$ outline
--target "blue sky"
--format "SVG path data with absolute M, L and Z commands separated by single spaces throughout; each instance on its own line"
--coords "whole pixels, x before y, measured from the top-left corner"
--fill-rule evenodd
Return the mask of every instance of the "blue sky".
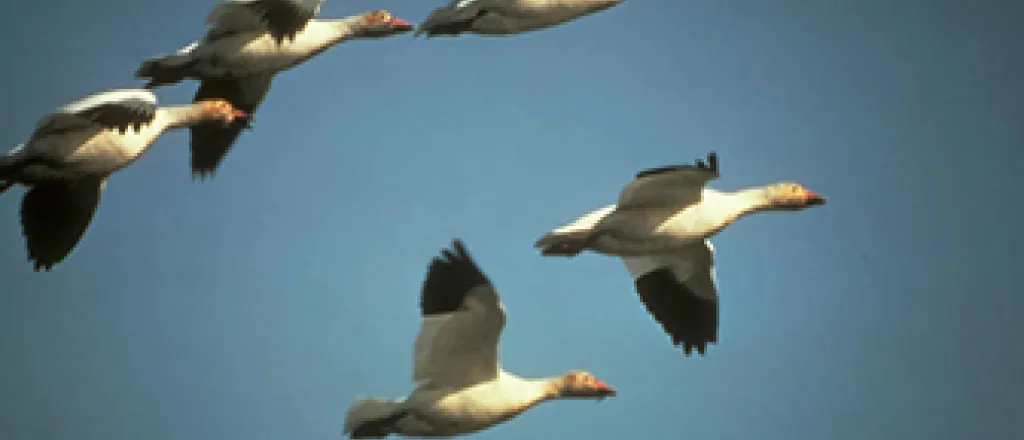
M 190 182 L 186 131 L 165 135 L 141 161 L 112 178 L 92 227 L 72 257 L 50 273 L 31 273 L 17 221 L 21 189 L 0 198 L 0 436 L 14 440 L 337 439 L 347 405 L 358 395 L 403 396 L 411 386 L 411 349 L 419 327 L 417 297 L 428 260 L 454 237 L 460 237 L 502 293 L 510 316 L 500 351 L 505 368 L 532 377 L 585 368 L 618 388 L 620 396 L 600 402 L 550 403 L 476 437 L 496 440 L 534 438 L 887 439 L 1024 438 L 1022 294 L 1016 272 L 1024 262 L 1020 170 L 1024 164 L 1023 3 L 1009 0 L 752 0 L 659 2 L 628 0 L 618 7 L 562 27 L 510 38 L 395 39 L 348 42 L 279 77 L 256 119 L 211 182 Z M 642 309 L 625 268 L 617 259 L 593 255 L 567 260 L 541 258 L 530 245 L 541 233 L 616 199 L 619 188 L 639 169 L 694 160 L 713 148 L 721 155 L 720 190 L 793 180 L 829 197 L 829 205 L 799 213 L 771 213 L 743 219 L 715 239 L 721 295 L 720 341 L 705 358 L 684 358 Z M 4 94 L 0 144 L 22 143 L 39 116 L 86 93 L 130 84 L 139 60 L 179 48 L 198 36 L 211 2 L 55 1 L 0 3 Z M 382 8 L 417 22 L 442 1 L 333 1 L 320 12 L 329 18 Z M 190 101 L 194 83 L 159 91 L 165 105 Z

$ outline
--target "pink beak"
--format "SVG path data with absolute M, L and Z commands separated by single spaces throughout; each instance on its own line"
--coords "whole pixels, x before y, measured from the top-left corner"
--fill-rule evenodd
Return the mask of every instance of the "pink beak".
M 814 192 L 807 190 L 805 195 L 806 199 L 806 203 L 810 206 L 818 205 L 822 205 L 826 204 L 827 200 L 826 198 Z
M 405 20 L 396 17 L 391 20 L 392 27 L 398 30 L 409 30 L 413 29 L 413 25 L 409 22 Z
M 238 109 L 233 109 L 231 115 L 232 113 L 232 117 L 238 118 L 242 118 L 247 117 L 250 115 L 246 112 Z
M 597 380 L 593 386 L 597 391 L 605 392 L 611 395 L 615 395 L 616 393 L 614 389 L 603 381 Z

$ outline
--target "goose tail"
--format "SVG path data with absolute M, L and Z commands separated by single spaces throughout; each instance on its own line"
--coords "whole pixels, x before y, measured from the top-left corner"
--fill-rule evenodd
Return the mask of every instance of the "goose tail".
M 161 57 L 148 59 L 143 61 L 135 73 L 136 78 L 149 80 L 143 87 L 147 89 L 151 89 L 180 82 L 189 76 L 191 69 L 195 63 L 193 57 L 188 54 L 174 54 Z
M 551 256 L 574 257 L 588 248 L 593 242 L 596 235 L 594 231 L 596 226 L 613 212 L 618 206 L 611 204 L 590 212 L 568 224 L 555 229 L 545 234 L 534 243 L 534 247 L 541 251 L 542 256 Z
M 360 398 L 349 407 L 344 424 L 344 431 L 351 439 L 378 438 L 384 438 L 391 434 L 395 433 L 395 424 L 407 414 L 401 409 L 401 401 L 392 399 L 370 398 Z
M 534 247 L 541 251 L 541 255 L 547 257 L 551 256 L 570 257 L 575 257 L 586 249 L 590 243 L 592 235 L 589 231 L 570 231 L 568 232 L 550 232 L 545 234 L 534 243 Z

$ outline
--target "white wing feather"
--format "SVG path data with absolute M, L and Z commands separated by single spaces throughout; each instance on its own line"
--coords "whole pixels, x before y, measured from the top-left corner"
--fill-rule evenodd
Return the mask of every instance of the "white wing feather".
M 64 113 L 73 114 L 88 110 L 106 104 L 117 104 L 124 101 L 131 100 L 141 100 L 153 105 L 157 105 L 157 98 L 151 91 L 143 89 L 115 89 L 91 95 L 61 107 L 57 112 Z
M 498 375 L 498 344 L 506 319 L 504 306 L 491 286 L 482 284 L 469 293 L 459 311 L 439 316 L 424 317 L 422 328 L 415 343 L 413 380 L 421 386 L 434 383 L 453 388 L 459 388 L 492 379 Z

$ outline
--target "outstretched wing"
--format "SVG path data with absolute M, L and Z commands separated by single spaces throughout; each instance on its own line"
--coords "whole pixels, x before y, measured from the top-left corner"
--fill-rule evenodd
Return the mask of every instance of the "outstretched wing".
M 634 179 L 621 191 L 618 205 L 620 209 L 647 208 L 665 208 L 678 209 L 697 202 L 701 199 L 701 193 L 706 182 L 719 178 L 718 160 L 716 152 L 710 152 L 707 157 L 707 163 L 700 159 L 694 164 L 673 165 L 645 170 L 638 173 Z
M 143 89 L 116 89 L 94 94 L 69 104 L 59 109 L 54 115 L 61 115 L 74 116 L 88 120 L 107 128 L 116 128 L 123 131 L 130 127 L 137 129 L 143 125 L 152 122 L 157 110 L 157 98 L 151 91 Z
M 34 265 L 34 271 L 49 270 L 69 256 L 81 240 L 89 226 L 99 203 L 104 180 L 83 179 L 70 184 L 56 183 L 36 185 L 30 188 L 23 198 L 21 209 L 21 221 L 29 259 Z
M 193 101 L 216 98 L 226 99 L 236 108 L 250 114 L 249 118 L 239 119 L 226 126 L 219 123 L 204 123 L 190 127 L 191 166 L 194 175 L 201 178 L 211 177 L 241 134 L 248 126 L 249 120 L 264 99 L 272 83 L 273 74 L 247 76 L 241 79 L 212 79 L 202 80 Z
M 142 89 L 115 89 L 91 95 L 66 105 L 40 119 L 25 146 L 20 149 L 18 154 L 44 160 L 59 160 L 69 155 L 83 143 L 101 131 L 107 129 L 117 129 L 123 132 L 129 129 L 137 130 L 154 119 L 157 109 L 157 99 L 150 91 Z
M 266 29 L 279 41 L 288 38 L 294 38 L 318 12 L 324 0 L 229 0 L 215 6 L 207 17 L 206 22 L 213 28 L 222 31 L 245 31 L 261 29 Z
M 718 298 L 714 262 L 714 247 L 706 240 L 681 253 L 638 257 L 623 257 L 624 262 L 635 281 L 636 292 L 647 310 L 671 338 L 673 345 L 681 346 L 687 356 L 696 348 L 699 354 L 704 355 L 708 344 L 717 342 L 718 316 Z
M 498 348 L 500 336 L 505 324 L 505 312 L 496 290 L 468 253 L 460 240 L 455 240 L 451 249 L 444 249 L 441 256 L 432 260 L 423 284 L 420 303 L 423 323 L 415 344 L 413 379 L 422 386 L 432 383 L 447 387 L 460 388 L 495 378 L 498 373 Z

